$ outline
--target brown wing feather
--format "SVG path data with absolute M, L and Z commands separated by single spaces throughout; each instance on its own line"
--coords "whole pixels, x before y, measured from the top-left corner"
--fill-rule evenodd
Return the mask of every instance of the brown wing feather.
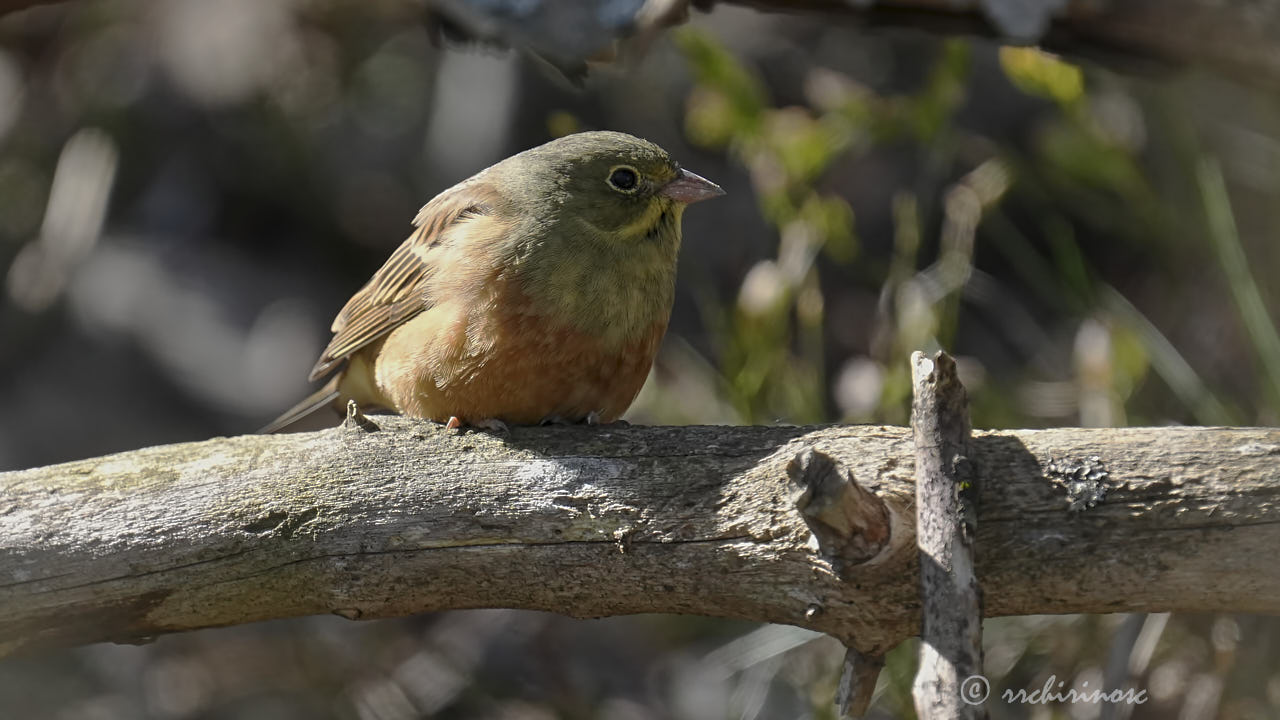
M 413 223 L 418 227 L 395 251 L 364 287 L 355 293 L 338 314 L 331 327 L 334 336 L 311 372 L 310 379 L 314 381 L 325 375 L 354 352 L 371 343 L 429 307 L 432 301 L 427 292 L 427 281 L 434 270 L 433 251 L 455 224 L 491 213 L 494 191 L 487 186 L 473 181 L 461 184 L 438 195 L 421 209 Z

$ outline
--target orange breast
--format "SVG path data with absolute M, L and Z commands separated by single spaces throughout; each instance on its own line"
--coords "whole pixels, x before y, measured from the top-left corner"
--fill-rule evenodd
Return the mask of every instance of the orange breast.
M 575 423 L 594 411 L 604 423 L 617 419 L 630 406 L 647 376 L 668 321 L 665 316 L 640 336 L 610 348 L 597 339 L 538 314 L 520 292 L 511 292 L 511 285 L 497 282 L 487 291 L 466 299 L 438 304 L 391 332 L 378 350 L 373 366 L 374 383 L 389 405 L 403 414 L 445 422 L 452 415 L 467 423 L 494 418 L 510 424 L 535 424 L 551 417 Z

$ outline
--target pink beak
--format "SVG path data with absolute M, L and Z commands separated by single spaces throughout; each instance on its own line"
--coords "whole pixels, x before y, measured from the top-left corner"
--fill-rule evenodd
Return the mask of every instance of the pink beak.
M 726 194 L 725 191 L 716 184 L 694 173 L 681 169 L 676 178 L 661 188 L 659 194 L 669 197 L 681 203 L 688 204 Z

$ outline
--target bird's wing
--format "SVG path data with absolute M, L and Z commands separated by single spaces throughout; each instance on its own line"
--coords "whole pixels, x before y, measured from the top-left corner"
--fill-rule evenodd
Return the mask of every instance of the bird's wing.
M 334 336 L 311 372 L 310 379 L 314 381 L 324 376 L 354 352 L 376 340 L 431 306 L 428 282 L 437 265 L 434 258 L 445 238 L 454 236 L 460 225 L 477 218 L 487 216 L 492 212 L 494 191 L 485 184 L 468 182 L 447 190 L 428 202 L 419 212 L 414 221 L 416 228 L 409 238 L 396 249 L 388 260 L 339 312 L 331 327 Z

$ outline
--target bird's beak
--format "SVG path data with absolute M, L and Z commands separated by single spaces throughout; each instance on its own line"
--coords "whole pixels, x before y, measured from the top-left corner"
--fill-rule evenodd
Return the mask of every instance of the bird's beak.
M 694 173 L 681 169 L 675 178 L 660 189 L 659 194 L 673 199 L 681 203 L 688 204 L 722 195 L 726 192 L 716 184 Z

